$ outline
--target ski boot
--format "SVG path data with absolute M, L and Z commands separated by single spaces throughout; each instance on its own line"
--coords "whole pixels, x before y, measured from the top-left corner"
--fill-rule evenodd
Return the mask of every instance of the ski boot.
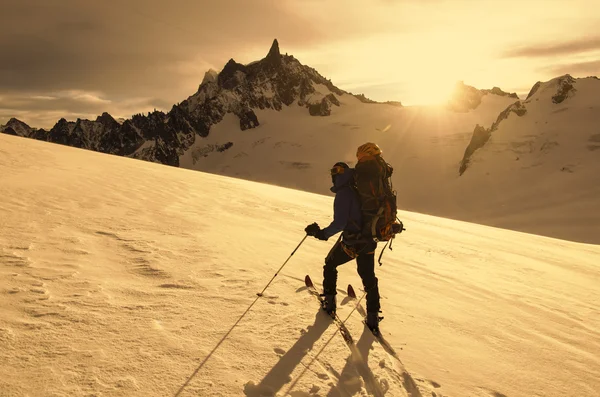
M 367 326 L 375 336 L 379 336 L 380 335 L 379 324 L 379 322 L 384 318 L 379 316 L 379 312 L 368 312 L 366 318 L 365 323 Z
M 321 308 L 329 315 L 333 317 L 335 316 L 336 310 L 336 296 L 331 294 L 321 294 Z

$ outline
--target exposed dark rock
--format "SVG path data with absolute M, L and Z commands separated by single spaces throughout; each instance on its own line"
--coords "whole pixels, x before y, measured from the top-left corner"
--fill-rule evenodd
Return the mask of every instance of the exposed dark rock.
M 364 103 L 373 103 L 371 104 L 379 103 L 375 101 L 368 98 L 363 94 L 351 94 L 355 97 L 360 101 Z
M 476 109 L 481 103 L 484 96 L 489 94 L 508 97 L 518 100 L 519 98 L 516 93 L 508 93 L 502 90 L 498 87 L 494 87 L 491 89 L 483 89 L 481 90 L 463 83 L 463 81 L 458 81 L 450 100 L 447 103 L 446 107 L 450 110 L 457 112 L 468 112 L 469 110 Z
M 542 83 L 543 82 L 539 81 L 534 84 L 534 85 L 531 89 L 529 93 L 526 98 L 526 100 L 527 100 L 535 94 L 540 87 L 541 87 Z
M 103 115 L 97 117 L 96 122 L 102 125 L 105 130 L 110 130 L 119 128 L 120 125 L 109 113 L 105 112 L 101 114 Z
M 71 132 L 75 126 L 75 122 L 68 122 L 65 118 L 61 118 L 54 126 L 49 133 L 49 141 L 55 143 L 66 145 L 70 145 L 70 138 Z M 75 147 L 78 141 L 72 143 Z
M 556 104 L 562 103 L 566 99 L 570 96 L 573 96 L 576 91 L 574 87 L 575 79 L 569 75 L 565 75 L 559 79 L 557 83 L 558 85 L 558 90 L 556 94 L 552 98 L 552 102 Z
M 36 130 L 34 129 L 29 136 L 29 137 L 37 140 L 48 141 L 49 139 L 49 132 L 44 129 L 38 129 Z
M 225 151 L 233 146 L 233 142 L 228 142 L 225 144 L 221 145 L 217 147 L 216 151 L 220 152 L 224 152 Z
M 468 146 L 465 151 L 463 158 L 461 162 L 459 170 L 459 174 L 462 175 L 466 170 L 469 164 L 471 157 L 476 150 L 484 146 L 489 139 L 491 135 L 491 130 L 486 129 L 480 125 L 476 125 L 472 137 Z
M 496 131 L 503 120 L 507 119 L 510 113 L 514 113 L 521 117 L 526 114 L 527 110 L 524 104 L 520 100 L 508 106 L 504 111 L 500 113 L 496 120 L 492 125 L 490 129 L 490 132 Z
M 220 87 L 231 90 L 240 84 L 240 76 L 245 74 L 246 68 L 245 66 L 236 62 L 232 59 L 230 59 L 219 74 L 218 77 L 218 83 Z
M 4 133 L 10 135 L 18 136 L 17 132 L 11 127 L 4 127 L 2 131 Z
M 258 119 L 256 115 L 252 109 L 249 108 L 238 114 L 240 121 L 240 128 L 242 131 L 260 126 Z
M 2 128 L 2 132 L 12 135 L 28 137 L 31 134 L 33 130 L 30 126 L 23 122 L 15 118 L 11 118 L 5 126 L 0 126 Z
M 510 113 L 514 113 L 521 117 L 526 114 L 527 110 L 523 103 L 521 101 L 517 101 L 509 106 L 502 112 L 499 115 L 496 120 L 489 129 L 487 129 L 479 125 L 476 126 L 469 144 L 466 149 L 460 164 L 459 171 L 459 175 L 462 175 L 467 169 L 469 165 L 471 157 L 476 150 L 482 148 L 487 142 L 491 136 L 492 133 L 497 130 L 501 122 L 509 117 Z
M 323 100 L 318 103 L 309 105 L 308 110 L 309 108 L 309 114 L 312 116 L 329 116 L 331 112 L 331 109 L 328 101 L 323 98 Z
M 331 104 L 335 105 L 336 106 L 340 106 L 340 103 L 336 96 L 332 94 L 329 94 L 323 99 L 326 100 Z
M 308 106 L 309 110 L 309 114 L 313 116 L 329 116 L 331 113 L 331 105 L 340 106 L 340 103 L 334 94 L 329 94 L 323 98 L 320 102 L 315 104 L 311 104 Z
M 264 62 L 265 67 L 272 70 L 280 67 L 282 63 L 282 59 L 277 39 L 275 39 L 268 53 L 263 62 Z
M 15 119 L 11 119 L 2 129 L 7 133 L 118 155 L 136 158 L 175 166 L 179 166 L 179 157 L 192 147 L 196 140 L 208 136 L 212 126 L 222 121 L 227 113 L 234 113 L 239 119 L 240 130 L 259 127 L 260 123 L 254 109 L 269 109 L 280 110 L 285 106 L 296 104 L 308 108 L 309 114 L 325 116 L 331 114 L 331 106 L 341 106 L 337 96 L 349 95 L 312 68 L 302 64 L 291 55 L 281 55 L 278 41 L 274 40 L 265 58 L 247 65 L 239 64 L 231 58 L 219 73 L 209 69 L 196 93 L 180 103 L 173 106 L 169 112 L 154 111 L 146 115 L 137 114 L 126 120 L 119 122 L 106 112 L 92 120 L 78 119 L 73 123 L 61 118 L 51 130 L 34 129 Z M 317 91 L 325 96 L 316 105 L 310 101 Z M 376 103 L 362 96 L 356 96 L 365 103 Z M 193 155 L 194 161 L 205 156 L 199 152 Z M 222 151 L 211 146 L 210 151 Z
M 488 90 L 482 90 L 483 92 L 492 94 L 500 96 L 505 96 L 517 99 L 519 99 L 518 95 L 515 93 L 509 93 L 504 91 L 498 87 L 493 87 L 492 89 Z
M 398 107 L 403 107 L 402 103 L 399 101 L 385 101 L 387 102 L 382 102 L 385 104 Z
M 463 81 L 459 81 L 455 86 L 451 99 L 448 101 L 446 107 L 450 110 L 457 112 L 467 112 L 478 107 L 482 101 L 482 97 L 486 94 L 474 87 L 466 85 Z

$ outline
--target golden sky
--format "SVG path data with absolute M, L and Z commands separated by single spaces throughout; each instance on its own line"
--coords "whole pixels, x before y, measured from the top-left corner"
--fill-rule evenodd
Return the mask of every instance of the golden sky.
M 37 127 L 51 127 L 58 118 L 94 117 L 106 110 L 116 117 L 128 117 L 134 113 L 156 109 L 166 110 L 195 92 L 207 68 L 221 69 L 230 57 L 243 64 L 265 57 L 273 38 L 278 38 L 281 49 L 316 69 L 340 88 L 378 100 L 398 100 L 407 105 L 437 102 L 443 99 L 457 80 L 481 88 L 498 87 L 525 96 L 534 83 L 568 73 L 576 77 L 600 74 L 600 6 L 597 0 L 493 0 L 219 0 L 87 0 L 3 0 L 3 22 L 0 49 L 0 124 L 15 116 Z

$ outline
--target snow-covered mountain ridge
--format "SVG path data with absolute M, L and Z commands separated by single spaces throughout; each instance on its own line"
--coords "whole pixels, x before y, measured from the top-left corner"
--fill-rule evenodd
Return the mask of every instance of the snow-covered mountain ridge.
M 375 141 L 384 149 L 384 156 L 394 167 L 394 185 L 399 190 L 399 208 L 413 211 L 583 242 L 600 243 L 597 227 L 600 205 L 597 194 L 599 161 L 597 154 L 600 88 L 597 78 L 576 79 L 568 75 L 534 85 L 526 100 L 522 100 L 497 88 L 482 91 L 459 82 L 453 100 L 443 107 L 404 107 L 397 103 L 375 103 L 361 95 L 354 95 L 339 89 L 313 69 L 302 64 L 292 56 L 281 54 L 276 40 L 265 59 L 245 65 L 230 60 L 220 72 L 208 71 L 196 93 L 164 113 L 159 111 L 118 122 L 106 112 L 95 120 L 60 121 L 49 131 L 33 129 L 13 118 L 0 130 L 13 135 L 25 136 L 92 150 L 325 194 L 329 192 L 329 178 L 323 176 L 335 161 L 354 163 L 356 146 L 368 141 Z M 522 221 L 533 218 L 524 215 L 532 211 L 539 215 L 535 222 Z M 577 213 L 592 214 L 580 222 Z
M 255 113 L 256 109 L 271 109 L 280 110 L 285 106 L 296 105 L 307 109 L 306 115 L 325 116 L 331 114 L 331 108 L 340 104 L 337 98 L 341 96 L 353 96 L 365 103 L 378 103 L 360 95 L 353 95 L 339 89 L 312 68 L 302 64 L 293 56 L 280 54 L 279 43 L 275 39 L 266 57 L 245 66 L 230 59 L 219 73 L 209 69 L 196 93 L 174 107 L 168 112 L 155 111 L 147 115 L 137 114 L 130 119 L 119 122 L 105 112 L 94 121 L 79 119 L 71 122 L 61 118 L 51 130 L 35 129 L 16 119 L 12 119 L 4 126 L 0 126 L 2 132 L 96 151 L 141 159 L 179 167 L 179 157 L 198 139 L 208 136 L 212 126 L 220 122 L 226 114 L 233 114 L 238 118 L 240 131 L 258 127 L 261 122 Z M 384 105 L 402 106 L 399 102 L 389 102 Z

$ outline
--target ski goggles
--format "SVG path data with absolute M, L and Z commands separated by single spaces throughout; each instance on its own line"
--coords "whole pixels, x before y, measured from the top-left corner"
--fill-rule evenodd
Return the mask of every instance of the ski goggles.
M 337 165 L 339 166 L 335 166 L 330 170 L 331 176 L 342 174 L 345 172 L 345 168 L 343 166 Z

